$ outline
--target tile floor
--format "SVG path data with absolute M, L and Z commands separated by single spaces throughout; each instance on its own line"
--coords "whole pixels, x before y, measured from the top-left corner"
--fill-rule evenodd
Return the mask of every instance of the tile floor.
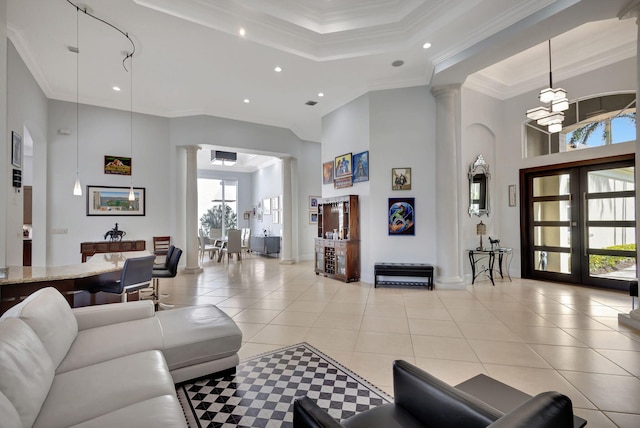
M 530 394 L 548 390 L 561 391 L 572 399 L 576 414 L 588 420 L 588 427 L 640 427 L 640 333 L 618 325 L 617 313 L 631 310 L 631 298 L 623 293 L 568 285 L 517 279 L 496 283 L 495 288 L 486 280 L 462 290 L 395 288 L 373 288 L 372 284 L 361 282 L 347 284 L 314 275 L 312 262 L 281 266 L 276 259 L 254 256 L 227 264 L 207 260 L 200 275 L 180 274 L 173 280 L 161 280 L 161 292 L 170 294 L 162 302 L 178 305 L 212 303 L 225 310 L 238 324 L 243 332 L 242 358 L 303 341 L 308 342 L 392 395 L 391 362 L 396 359 L 404 359 L 455 385 L 479 373 L 484 373 Z

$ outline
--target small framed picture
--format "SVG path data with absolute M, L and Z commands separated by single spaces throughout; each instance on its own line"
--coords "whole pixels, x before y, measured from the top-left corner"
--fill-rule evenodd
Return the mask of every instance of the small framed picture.
M 132 159 L 129 157 L 121 157 L 104 155 L 104 174 L 125 175 L 130 176 L 132 172 Z
M 411 190 L 411 168 L 392 168 L 392 190 Z
M 318 204 L 318 200 L 321 198 L 317 196 L 309 196 L 309 202 L 308 209 L 311 211 L 317 212 Z
M 516 186 L 514 185 L 509 185 L 508 188 L 508 194 L 509 206 L 516 206 Z
M 264 198 L 262 203 L 263 213 L 265 215 L 270 215 L 271 213 L 271 199 L 269 198 Z
M 279 224 L 280 222 L 280 211 L 275 210 L 273 211 L 272 212 L 272 222 L 275 224 Z
M 244 220 L 248 220 L 250 219 L 251 211 L 245 211 L 243 214 L 243 218 Z
M 277 196 L 272 198 L 271 199 L 271 209 L 274 210 L 278 210 L 280 209 L 279 198 L 280 200 L 279 196 Z
M 334 163 L 334 175 L 336 178 L 339 177 L 351 176 L 352 172 L 352 153 L 348 153 L 343 155 L 336 157 Z
M 323 163 L 323 183 L 324 185 L 333 183 L 334 177 L 334 162 L 330 161 L 328 162 Z
M 317 224 L 318 222 L 318 213 L 316 212 L 310 211 L 309 214 L 309 224 Z
M 369 156 L 369 151 L 366 151 L 353 155 L 353 183 L 361 182 L 369 180 L 369 162 L 368 158 Z
M 22 164 L 22 139 L 21 135 L 14 131 L 12 131 L 12 154 L 11 161 L 12 165 L 16 167 L 21 168 Z

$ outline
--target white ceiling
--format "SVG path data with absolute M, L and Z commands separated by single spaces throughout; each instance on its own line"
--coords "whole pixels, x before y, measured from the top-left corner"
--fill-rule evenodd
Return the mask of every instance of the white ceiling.
M 634 56 L 637 28 L 633 19 L 621 21 L 616 18 L 628 0 L 243 0 L 83 0 L 99 16 L 127 32 L 135 42 L 132 95 L 129 84 L 131 75 L 122 68 L 123 52 L 131 49 L 127 40 L 114 30 L 81 14 L 76 38 L 76 10 L 64 0 L 8 0 L 9 36 L 48 98 L 75 102 L 78 82 L 80 102 L 127 110 L 133 102 L 134 111 L 168 117 L 205 114 L 289 128 L 304 140 L 321 141 L 321 117 L 368 91 L 428 84 L 463 83 L 492 96 L 503 99 L 543 86 L 549 78 L 545 39 L 553 38 L 554 80 L 560 81 L 593 68 Z M 67 47 L 79 45 L 80 56 L 69 52 Z M 393 60 L 404 60 L 403 67 L 391 67 Z M 304 105 L 309 99 L 319 102 L 315 107 Z M 427 41 L 433 45 L 426 51 L 421 45 Z M 241 27 L 247 31 L 244 38 L 237 33 Z M 119 85 L 123 91 L 113 92 L 112 85 Z M 81 72 L 76 80 L 76 58 Z M 273 71 L 276 66 L 282 67 L 280 74 Z

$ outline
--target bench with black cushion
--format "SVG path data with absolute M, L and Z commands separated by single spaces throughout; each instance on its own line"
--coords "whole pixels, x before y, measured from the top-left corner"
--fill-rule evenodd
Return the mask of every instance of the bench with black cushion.
M 429 289 L 433 289 L 433 274 L 434 270 L 433 265 L 421 263 L 375 263 L 374 268 L 374 287 L 381 285 L 398 285 L 421 286 L 425 286 Z M 378 281 L 378 276 L 397 277 L 424 277 L 427 281 L 393 280 Z

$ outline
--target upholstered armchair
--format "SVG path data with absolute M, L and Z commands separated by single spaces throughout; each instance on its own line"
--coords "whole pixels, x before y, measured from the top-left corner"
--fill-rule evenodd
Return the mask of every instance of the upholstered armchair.
M 501 412 L 472 396 L 443 382 L 405 361 L 399 360 L 393 363 L 394 402 L 376 407 L 355 415 L 341 422 L 335 420 L 306 396 L 295 400 L 293 422 L 295 428 L 383 428 L 453 427 L 458 428 L 474 427 L 508 428 L 554 428 L 573 427 L 573 418 L 572 405 L 569 398 L 557 392 L 544 392 L 532 398 L 507 414 Z

